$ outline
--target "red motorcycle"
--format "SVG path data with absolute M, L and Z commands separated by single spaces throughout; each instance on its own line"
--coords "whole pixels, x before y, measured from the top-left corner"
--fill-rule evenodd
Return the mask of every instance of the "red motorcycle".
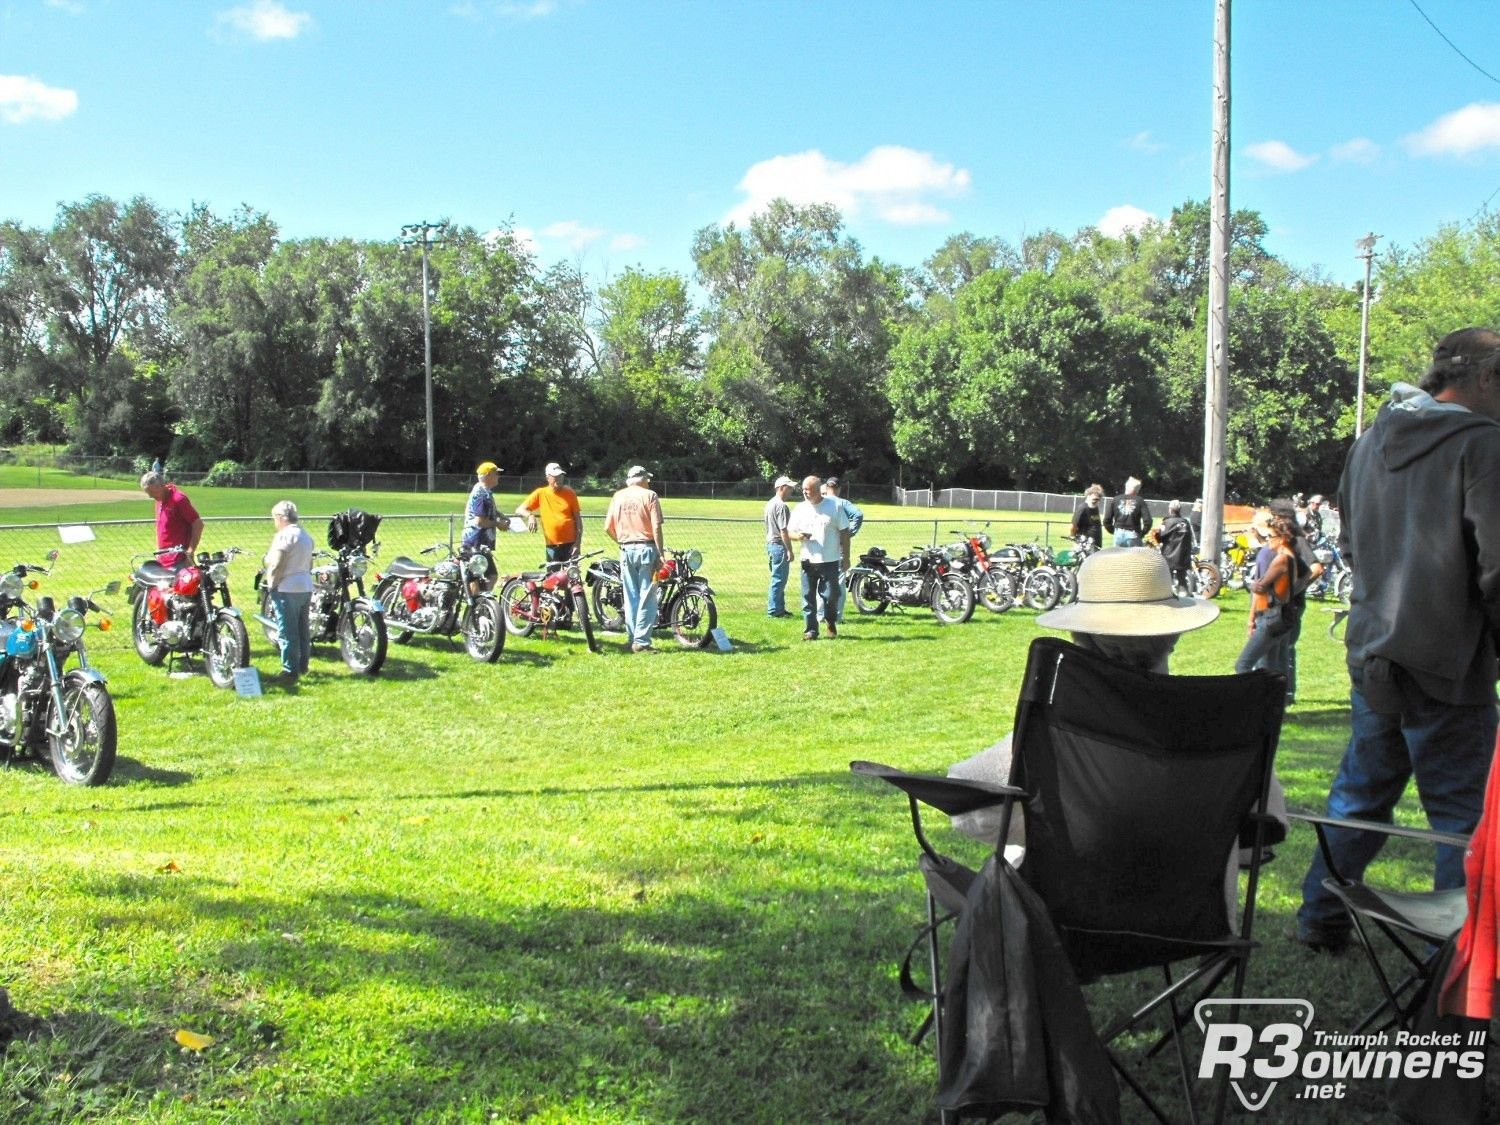
M 962 536 L 961 541 L 948 546 L 946 552 L 955 569 L 970 582 L 977 602 L 993 613 L 1005 613 L 1015 602 L 1016 590 L 1012 573 L 991 560 L 989 553 L 992 541 L 987 531 L 964 531 L 950 530 L 950 534 Z
M 501 587 L 499 597 L 506 629 L 516 636 L 528 637 L 540 626 L 544 634 L 569 625 L 576 616 L 591 651 L 598 652 L 600 646 L 595 637 L 590 616 L 584 581 L 579 568 L 580 561 L 604 553 L 595 551 L 583 556 L 574 556 L 566 561 L 545 563 L 543 570 L 526 572 L 507 578 Z

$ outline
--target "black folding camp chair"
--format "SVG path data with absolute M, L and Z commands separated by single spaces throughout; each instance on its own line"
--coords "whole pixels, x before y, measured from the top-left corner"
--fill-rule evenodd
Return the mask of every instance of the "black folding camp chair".
M 921 854 L 919 865 L 927 885 L 929 924 L 925 929 L 932 983 L 932 1017 L 940 1060 L 954 1055 L 942 1041 L 964 1029 L 945 1025 L 939 925 L 965 910 L 976 873 L 934 848 L 921 823 L 921 803 L 951 815 L 997 804 L 1004 806 L 999 841 L 1005 841 L 1015 801 L 1025 805 L 1026 850 L 1019 874 L 1042 901 L 1079 982 L 1147 968 L 1161 971 L 1164 985 L 1149 1001 L 1109 1022 L 1099 1033 L 1115 1071 L 1160 1121 L 1170 1119 L 1125 1064 L 1116 1042 L 1165 1005 L 1171 1016 L 1164 1034 L 1176 1048 L 1188 1118 L 1198 1120 L 1183 1034 L 1192 1017 L 1178 1002 L 1211 994 L 1232 974 L 1232 998 L 1241 997 L 1250 952 L 1261 857 L 1273 839 L 1274 822 L 1255 811 L 1264 808 L 1284 709 L 1284 678 L 1264 671 L 1234 676 L 1167 676 L 1129 668 L 1062 640 L 1043 636 L 1033 642 L 1016 712 L 1011 787 L 912 775 L 869 763 L 851 763 L 855 772 L 882 778 L 907 792 Z M 1241 846 L 1250 848 L 1244 895 L 1237 905 L 1228 901 L 1232 866 Z M 1216 1091 L 1215 1117 L 1223 1114 L 1227 1087 L 1222 1079 Z M 998 916 L 989 923 L 1004 928 L 1008 919 Z M 1001 844 L 992 862 L 1004 863 Z
M 1339 899 L 1353 923 L 1353 934 L 1366 957 L 1382 992 L 1382 999 L 1362 1019 L 1354 1033 L 1398 1027 L 1411 1031 L 1423 985 L 1432 977 L 1445 943 L 1457 934 L 1467 918 L 1467 893 L 1464 887 L 1439 890 L 1405 890 L 1380 886 L 1349 878 L 1337 865 L 1328 839 L 1332 831 L 1359 831 L 1417 840 L 1437 846 L 1468 847 L 1466 836 L 1375 822 L 1293 813 L 1289 817 L 1313 825 L 1329 874 L 1322 885 Z M 1395 985 L 1383 965 L 1366 924 L 1381 932 L 1406 963 L 1406 975 Z

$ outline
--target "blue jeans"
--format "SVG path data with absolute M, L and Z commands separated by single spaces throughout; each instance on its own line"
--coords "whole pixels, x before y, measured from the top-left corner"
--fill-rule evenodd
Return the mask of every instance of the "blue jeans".
M 1242 674 L 1258 668 L 1264 668 L 1274 672 L 1281 672 L 1281 645 L 1288 634 L 1272 635 L 1267 625 L 1268 618 L 1261 613 L 1255 619 L 1253 628 L 1235 664 L 1235 673 Z
M 838 581 L 840 562 L 836 560 L 831 562 L 817 563 L 801 562 L 801 586 L 805 632 L 816 634 L 818 630 L 818 609 L 820 598 L 823 603 L 825 620 L 830 624 L 836 624 L 839 601 Z
M 283 674 L 299 675 L 308 672 L 310 655 L 310 619 L 309 612 L 311 593 L 284 593 L 271 590 L 270 599 L 279 634 L 279 649 Z
M 786 614 L 785 593 L 789 577 L 790 555 L 783 543 L 766 543 L 770 579 L 767 604 L 767 613 L 771 616 L 782 616 Z
M 1491 704 L 1476 706 L 1449 704 L 1423 697 L 1400 715 L 1375 713 L 1357 688 L 1351 688 L 1351 738 L 1329 793 L 1328 816 L 1392 823 L 1392 811 L 1414 774 L 1421 803 L 1432 829 L 1457 834 L 1470 834 L 1479 821 L 1497 727 L 1496 708 Z M 1297 915 L 1298 931 L 1303 937 L 1340 939 L 1349 933 L 1350 921 L 1338 899 L 1321 886 L 1328 871 L 1319 848 L 1303 882 L 1303 901 Z M 1386 840 L 1374 833 L 1334 829 L 1329 834 L 1330 849 L 1342 876 L 1359 880 Z M 1440 847 L 1434 863 L 1435 889 L 1462 887 L 1465 881 L 1462 848 Z
M 1114 546 L 1118 548 L 1127 547 L 1137 547 L 1141 545 L 1141 537 L 1137 531 L 1118 530 L 1113 533 Z
M 652 633 L 657 621 L 658 589 L 654 582 L 654 575 L 659 563 L 659 556 L 654 544 L 630 544 L 621 546 L 620 553 L 624 626 L 628 639 L 633 646 L 651 647 Z

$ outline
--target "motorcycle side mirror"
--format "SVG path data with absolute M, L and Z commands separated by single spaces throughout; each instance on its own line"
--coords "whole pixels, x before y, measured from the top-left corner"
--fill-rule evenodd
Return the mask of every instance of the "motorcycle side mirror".
M 60 556 L 60 551 L 54 548 L 47 553 L 46 558 L 49 563 L 57 560 Z
M 113 580 L 106 586 L 102 592 L 108 596 L 112 596 L 118 594 L 121 588 L 121 583 L 117 580 Z
M 68 607 L 81 614 L 85 613 L 91 608 L 92 603 L 80 596 L 73 596 L 68 599 Z

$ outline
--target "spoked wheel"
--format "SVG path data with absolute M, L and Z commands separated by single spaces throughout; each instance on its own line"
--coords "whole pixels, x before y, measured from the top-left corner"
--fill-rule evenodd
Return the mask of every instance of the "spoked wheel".
M 276 616 L 269 588 L 264 586 L 261 590 L 260 616 L 268 621 L 276 621 Z M 280 641 L 279 629 L 273 625 L 262 622 L 262 626 L 267 642 L 273 649 L 278 648 Z
M 604 632 L 624 632 L 623 583 L 611 578 L 602 578 L 593 585 L 591 595 L 593 612 Z
M 368 602 L 358 601 L 348 606 L 340 616 L 337 627 L 337 634 L 341 656 L 349 668 L 356 673 L 373 676 L 380 670 L 387 655 L 388 637 L 383 614 L 376 612 Z
M 1214 564 L 1205 560 L 1200 560 L 1194 566 L 1193 573 L 1196 577 L 1197 588 L 1194 595 L 1200 599 L 1209 600 L 1216 598 L 1222 587 L 1222 582 L 1219 570 Z
M 412 639 L 413 631 L 399 627 L 399 623 L 407 614 L 407 607 L 400 591 L 400 580 L 393 576 L 385 579 L 374 591 L 374 596 L 379 600 L 385 611 L 386 626 L 389 638 L 397 644 L 404 645 Z
M 1022 593 L 1023 603 L 1034 610 L 1047 611 L 1056 607 L 1062 594 L 1055 576 L 1046 570 L 1034 569 L 1023 578 Z
M 991 567 L 981 578 L 977 586 L 976 595 L 978 602 L 992 613 L 1005 613 L 1015 604 L 1015 590 L 1010 576 L 1003 570 L 997 567 Z
M 532 601 L 532 596 L 525 583 L 517 578 L 512 578 L 502 586 L 499 596 L 506 631 L 516 636 L 527 637 L 533 633 L 537 624 Z
M 587 599 L 580 588 L 573 596 L 574 611 L 584 634 L 586 641 L 591 652 L 600 652 L 600 644 L 596 638 L 590 613 Z
M 1077 600 L 1077 571 L 1070 566 L 1056 568 L 1054 574 L 1059 586 L 1059 604 L 1071 604 Z
M 931 607 L 938 620 L 944 624 L 957 624 L 967 622 L 974 612 L 975 600 L 973 589 L 967 580 L 956 574 L 950 573 L 939 577 L 933 588 Z
M 677 641 L 685 647 L 702 648 L 710 642 L 712 630 L 717 626 L 717 610 L 711 595 L 701 589 L 687 589 L 679 596 L 671 607 L 668 624 Z
M 1240 567 L 1236 566 L 1227 557 L 1221 560 L 1220 568 L 1221 578 L 1221 585 L 1235 590 L 1242 589 L 1246 583 L 1245 571 Z
M 858 612 L 862 614 L 884 614 L 890 605 L 887 597 L 885 581 L 879 574 L 859 574 L 850 582 L 849 591 Z
M 143 592 L 136 603 L 132 619 L 132 637 L 135 649 L 142 660 L 149 665 L 160 665 L 167 655 L 167 646 L 156 641 L 155 625 L 151 618 L 147 601 L 147 595 Z
M 55 714 L 49 714 L 47 739 L 53 768 L 60 779 L 70 784 L 92 786 L 103 785 L 110 775 L 116 758 L 117 728 L 112 699 L 105 685 L 75 671 L 66 676 L 62 694 L 64 711 L 60 724 Z
M 1352 571 L 1344 570 L 1338 576 L 1335 582 L 1335 589 L 1336 595 L 1340 602 L 1346 606 L 1350 605 L 1352 596 Z
M 495 663 L 504 647 L 506 629 L 502 623 L 502 613 L 499 604 L 493 596 L 483 595 L 476 599 L 464 628 L 465 647 L 468 654 L 478 662 Z
M 233 686 L 235 669 L 249 667 L 250 654 L 248 632 L 242 619 L 226 612 L 215 617 L 209 624 L 204 650 L 206 670 L 212 683 L 217 687 L 226 688 Z

